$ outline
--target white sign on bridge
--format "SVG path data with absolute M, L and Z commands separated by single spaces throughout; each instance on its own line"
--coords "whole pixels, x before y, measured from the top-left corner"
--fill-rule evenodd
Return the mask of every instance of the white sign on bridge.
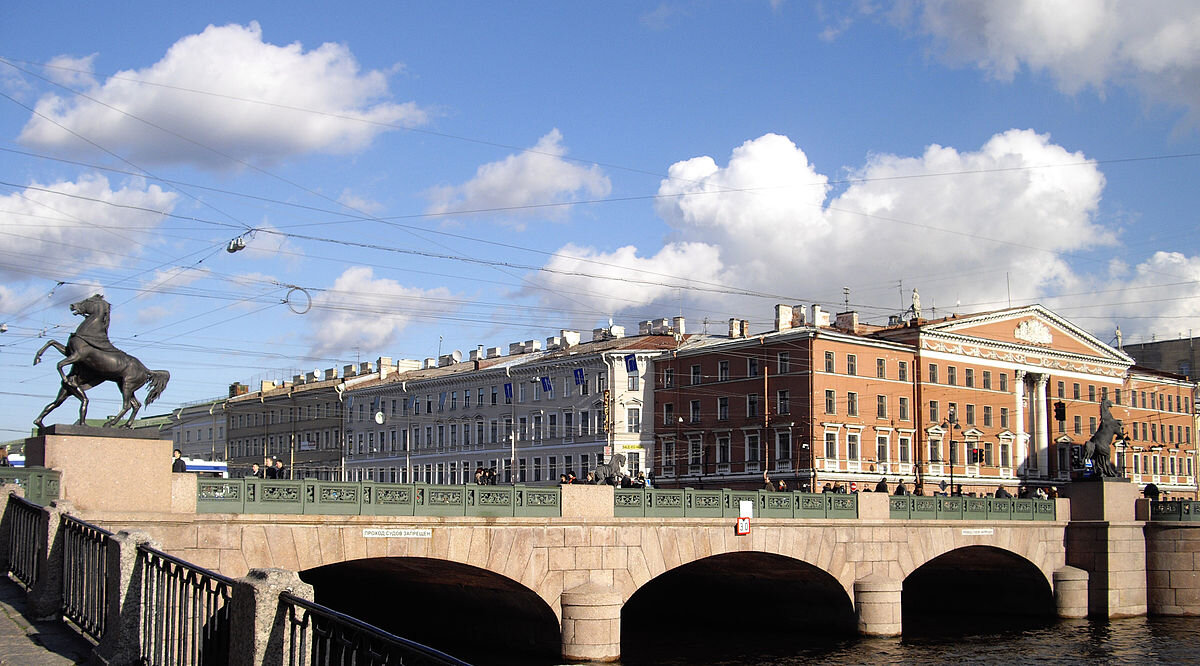
M 432 534 L 432 529 L 428 528 L 363 528 L 363 538 L 431 538 Z

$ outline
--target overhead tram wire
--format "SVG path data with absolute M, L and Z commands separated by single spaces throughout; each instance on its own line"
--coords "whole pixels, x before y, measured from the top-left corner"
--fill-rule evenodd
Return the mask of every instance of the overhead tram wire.
M 305 191 L 312 195 L 332 202 L 361 214 L 365 212 L 296 183 L 198 142 L 87 95 L 16 65 L 8 59 L 0 57 L 0 61 L 22 72 L 81 97 L 102 105 L 124 115 L 228 159 Z M 914 174 L 910 176 L 891 176 L 874 179 L 847 179 L 840 181 L 825 181 L 832 184 L 865 182 L 869 180 L 897 180 L 907 178 L 922 178 L 964 174 L 1028 170 L 1042 168 L 1085 165 L 1103 163 L 1109 161 L 1086 160 L 1080 162 L 1055 165 L 1034 165 L 988 169 L 965 170 L 932 174 Z M 129 79 L 140 84 L 160 86 L 198 94 L 206 94 L 249 103 L 264 104 L 302 112 L 315 113 L 353 121 L 372 123 L 377 122 L 343 114 L 335 114 L 268 102 L 162 84 L 158 84 L 137 79 Z M 484 141 L 475 140 L 442 133 L 430 132 L 430 134 L 501 147 L 522 152 L 538 153 L 538 151 Z M 575 158 L 580 163 L 593 164 L 654 175 L 661 178 L 673 179 L 671 176 L 588 160 Z M 881 219 L 899 223 L 908 223 L 897 219 L 871 215 L 855 211 L 842 211 L 854 214 Z M 1162 159 L 1182 158 L 1200 156 L 1200 152 L 1174 155 L 1161 156 Z M 1116 158 L 1112 162 L 1142 161 L 1156 158 L 1152 157 Z M 926 225 L 915 225 L 948 233 L 963 233 Z M 412 130 L 415 128 L 384 123 L 376 123 L 397 129 Z M 68 68 L 60 66 L 21 60 L 28 64 L 39 64 L 46 67 Z M 771 188 L 752 188 L 756 189 L 777 189 L 777 187 L 796 187 L 795 183 Z M 1005 242 L 967 234 L 963 235 L 996 242 Z M 386 223 L 383 219 L 368 215 L 366 218 Z M 1027 248 L 1058 254 L 1062 254 L 1051 250 L 1042 250 L 1038 248 Z M 734 189 L 728 191 L 753 191 L 750 189 Z M 510 276 L 524 282 L 524 277 Z M 532 288 L 538 289 L 537 285 L 528 285 Z M 674 180 L 695 181 L 674 178 Z M 410 233 L 420 236 L 410 229 Z

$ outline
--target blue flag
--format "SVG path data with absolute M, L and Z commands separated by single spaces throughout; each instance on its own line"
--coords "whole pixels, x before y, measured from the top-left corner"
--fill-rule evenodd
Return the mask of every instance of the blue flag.
M 633 354 L 629 354 L 624 357 L 627 372 L 636 373 L 638 369 L 636 356 Z
M 585 380 L 584 375 L 584 371 L 581 367 L 574 370 L 574 379 L 577 386 L 584 384 Z
M 506 383 L 504 386 L 504 391 L 506 400 L 511 402 L 513 395 L 513 383 Z
M 540 377 L 543 392 L 550 393 L 553 389 L 551 379 L 548 377 Z

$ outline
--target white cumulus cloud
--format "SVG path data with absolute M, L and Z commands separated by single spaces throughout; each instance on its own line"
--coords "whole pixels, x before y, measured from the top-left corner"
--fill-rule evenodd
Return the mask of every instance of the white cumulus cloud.
M 84 87 L 87 98 L 50 94 L 37 101 L 37 112 L 24 127 L 18 140 L 28 146 L 76 151 L 94 150 L 71 132 L 137 162 L 193 163 L 212 168 L 236 168 L 235 160 L 267 163 L 310 152 L 350 153 L 361 149 L 390 125 L 415 125 L 426 121 L 425 111 L 410 103 L 390 103 L 387 75 L 380 71 L 363 71 L 347 46 L 328 42 L 306 52 L 300 43 L 278 46 L 264 41 L 261 28 L 255 21 L 248 25 L 211 26 L 172 45 L 161 60 L 143 69 L 118 72 L 100 84 L 76 71 L 73 82 Z M 77 65 L 71 68 L 90 72 L 91 58 L 77 59 L 61 56 L 55 62 Z M 70 70 L 59 69 L 61 79 Z
M 506 209 L 578 201 L 581 195 L 604 198 L 611 190 L 611 183 L 598 166 L 586 167 L 564 159 L 567 151 L 563 144 L 561 132 L 555 129 L 542 137 L 532 149 L 478 167 L 474 178 L 460 185 L 435 188 L 431 193 L 432 204 L 427 212 L 438 214 L 460 211 Z M 565 209 L 539 208 L 527 212 L 549 217 L 562 217 Z M 523 211 L 510 211 L 519 215 Z
M 394 280 L 375 277 L 372 268 L 357 266 L 345 270 L 329 289 L 313 295 L 312 309 L 306 316 L 311 318 L 310 329 L 311 355 L 320 357 L 345 355 L 355 347 L 365 350 L 385 349 L 415 319 L 456 309 L 457 305 L 450 301 L 452 294 L 446 287 L 429 290 L 404 286 Z
M 769 134 L 737 146 L 724 167 L 706 155 L 674 163 L 660 187 L 657 212 L 673 231 L 663 247 L 623 247 L 610 252 L 569 246 L 559 253 L 613 265 L 608 269 L 556 257 L 546 268 L 594 273 L 609 270 L 630 280 L 659 280 L 660 286 L 633 284 L 614 289 L 583 276 L 544 273 L 540 280 L 605 313 L 673 302 L 673 286 L 689 281 L 706 289 L 688 293 L 689 304 L 762 318 L 778 295 L 838 303 L 843 285 L 852 287 L 852 301 L 880 304 L 876 318 L 896 303 L 896 283 L 920 287 L 924 303 L 945 308 L 958 301 L 999 307 L 1007 295 L 1006 271 L 1022 294 L 1032 295 L 1076 286 L 1080 279 L 1059 253 L 1114 244 L 1115 235 L 1095 222 L 1105 177 L 1084 156 L 1052 143 L 1048 136 L 1028 130 L 1011 130 L 994 136 L 978 149 L 964 151 L 932 144 L 919 156 L 874 155 L 850 173 L 851 184 L 833 197 L 828 177 L 816 171 L 800 148 L 786 137 Z M 764 295 L 756 300 L 702 283 L 715 283 Z
M 31 276 L 61 279 L 98 267 L 109 268 L 121 265 L 138 256 L 164 218 L 175 206 L 178 195 L 164 191 L 157 186 L 134 181 L 115 189 L 103 175 L 85 174 L 76 182 L 62 181 L 46 184 L 32 183 L 23 191 L 0 198 L 0 277 L 23 280 Z
M 997 78 L 1009 80 L 1023 68 L 1049 74 L 1062 90 L 1071 94 L 1090 87 L 1102 93 L 1108 85 L 1132 86 L 1155 101 L 1189 108 L 1193 120 L 1200 118 L 1200 4 L 1191 0 L 1008 0 L 1000 2 L 945 0 L 924 0 L 914 3 L 898 3 L 891 14 L 900 23 L 931 37 L 947 60 L 954 63 L 975 65 Z

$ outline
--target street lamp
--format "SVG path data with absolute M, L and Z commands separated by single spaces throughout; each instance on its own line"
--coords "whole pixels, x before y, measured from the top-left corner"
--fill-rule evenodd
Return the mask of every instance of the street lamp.
M 946 429 L 949 436 L 949 442 L 950 446 L 949 451 L 950 485 L 950 495 L 952 496 L 955 490 L 954 475 L 954 467 L 956 455 L 956 446 L 953 438 L 954 434 L 954 430 L 961 430 L 956 414 L 955 407 L 950 407 L 946 420 L 942 422 L 941 426 Z

